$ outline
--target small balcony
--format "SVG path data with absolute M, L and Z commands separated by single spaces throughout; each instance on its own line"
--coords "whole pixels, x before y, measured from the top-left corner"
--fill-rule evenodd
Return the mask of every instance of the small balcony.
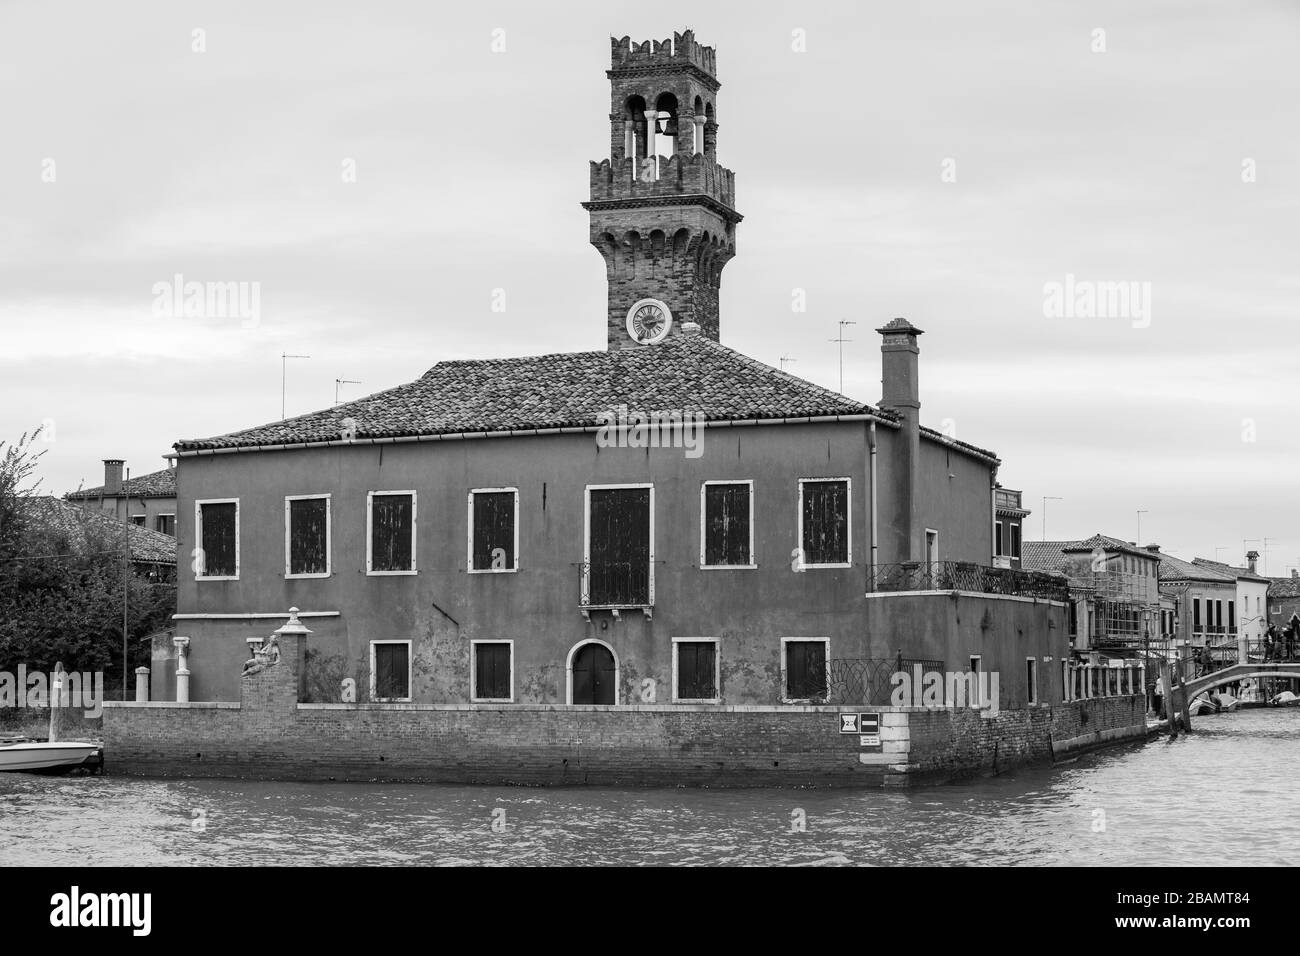
M 654 588 L 652 563 L 643 561 L 616 561 L 612 562 L 583 562 L 578 565 L 580 584 L 580 607 L 585 617 L 592 610 L 609 610 L 617 613 L 622 610 L 641 610 L 649 617 L 654 603 Z
M 989 594 L 1028 597 L 1065 602 L 1069 601 L 1069 584 L 1064 578 L 1041 572 L 986 566 L 968 562 L 906 562 L 894 564 L 882 564 L 867 569 L 867 593 L 952 590 Z

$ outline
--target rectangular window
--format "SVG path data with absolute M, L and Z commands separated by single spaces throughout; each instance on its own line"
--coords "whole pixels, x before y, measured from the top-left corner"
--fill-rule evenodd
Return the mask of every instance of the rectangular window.
M 130 520 L 133 525 L 142 527 L 146 526 L 147 515 L 142 514 L 131 515 Z
M 330 573 L 331 504 L 329 495 L 313 496 L 288 496 L 285 500 L 285 574 L 286 578 L 305 577 L 327 577 Z
M 1022 526 L 1018 523 L 1014 523 L 1010 525 L 1011 541 L 1010 543 L 1011 547 L 1010 555 L 1014 558 L 1020 558 L 1022 555 Z
M 820 703 L 825 701 L 827 694 L 827 665 L 829 638 L 783 638 L 783 660 L 785 696 L 786 702 L 805 702 Z
M 414 491 L 377 491 L 368 493 L 368 516 L 367 574 L 412 574 L 416 572 L 415 549 L 416 495 Z
M 1078 601 L 1072 601 L 1069 605 L 1069 615 L 1068 632 L 1070 636 L 1077 636 L 1078 632 Z
M 1006 554 L 1004 542 L 1004 537 L 1005 523 L 1002 521 L 996 521 L 995 552 L 995 556 L 1002 556 Z
M 928 573 L 933 577 L 939 573 L 938 531 L 931 529 L 925 529 L 925 560 Z
M 1201 628 L 1201 601 L 1198 597 L 1193 600 L 1193 632 L 1200 632 Z
M 850 567 L 851 562 L 850 483 L 848 478 L 829 479 L 799 479 L 799 539 L 801 543 L 801 567 Z
M 371 699 L 377 702 L 410 701 L 410 641 L 372 641 L 370 645 L 371 651 Z
M 1228 627 L 1230 631 L 1236 631 L 1235 601 L 1228 601 Z
M 468 568 L 472 572 L 512 572 L 518 569 L 518 536 L 517 519 L 519 495 L 516 488 L 471 489 L 468 500 L 469 542 Z
M 1222 627 L 1223 619 L 1223 603 L 1220 599 L 1215 602 L 1215 627 L 1220 628 Z
M 701 489 L 701 568 L 754 567 L 752 550 L 753 514 L 752 481 L 727 482 L 721 481 L 705 481 Z
M 583 597 L 584 604 L 599 607 L 647 607 L 653 605 L 653 488 L 649 485 L 630 486 L 588 486 L 587 493 L 585 566 Z
M 674 672 L 673 699 L 680 702 L 715 702 L 719 701 L 717 643 L 716 639 L 691 638 L 673 638 L 673 662 Z
M 1027 699 L 1028 704 L 1034 704 L 1038 703 L 1037 677 L 1037 661 L 1029 657 L 1026 661 Z
M 174 537 L 176 533 L 175 528 L 175 514 L 160 514 L 155 517 L 155 530 L 161 533 Z
M 196 500 L 196 537 L 200 550 L 196 563 L 196 579 L 231 580 L 239 578 L 239 540 L 238 499 Z
M 473 702 L 513 702 L 513 641 L 472 641 L 474 660 L 474 685 L 472 698 Z

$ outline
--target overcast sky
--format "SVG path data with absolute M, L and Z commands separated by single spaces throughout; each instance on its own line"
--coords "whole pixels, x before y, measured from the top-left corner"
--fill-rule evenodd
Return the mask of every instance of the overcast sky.
M 1300 563 L 1298 356 L 1300 9 L 1294 2 L 1004 2 L 728 4 L 489 3 L 280 3 L 0 3 L 0 439 L 51 422 L 41 477 L 51 493 L 101 483 L 103 457 L 124 457 L 135 475 L 158 469 L 174 440 L 218 434 L 280 418 L 282 351 L 312 356 L 289 362 L 288 414 L 330 406 L 338 377 L 348 399 L 414 379 L 439 360 L 604 348 L 604 264 L 587 242 L 588 161 L 607 157 L 609 34 L 663 39 L 688 26 L 719 54 L 718 159 L 737 173 L 738 253 L 723 275 L 722 342 L 822 385 L 838 388 L 836 321 L 855 320 L 844 349 L 844 392 L 872 403 L 880 399 L 878 326 L 900 314 L 922 328 L 922 421 L 1000 454 L 1003 484 L 1024 490 L 1032 510 L 1025 538 L 1042 537 L 1042 497 L 1049 495 L 1047 537 L 1137 536 L 1176 553 L 1239 560 L 1244 539 L 1269 538 L 1269 573 Z M 196 281 L 259 283 L 260 320 L 156 316 L 154 286 L 179 274 Z M 1047 317 L 1044 285 L 1082 281 L 1150 283 L 1149 316 Z M 807 312 L 792 312 L 794 289 L 806 291 Z M 491 311 L 495 289 L 505 290 L 505 312 Z

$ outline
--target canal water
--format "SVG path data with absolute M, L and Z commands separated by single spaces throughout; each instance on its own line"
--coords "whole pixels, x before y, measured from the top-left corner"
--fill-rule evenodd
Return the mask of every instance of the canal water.
M 59 778 L 0 773 L 0 865 L 262 865 L 500 865 L 601 864 L 988 865 L 1293 864 L 1300 860 L 1300 814 L 1294 811 L 1300 772 L 1300 709 L 1261 709 L 1195 719 L 1196 733 L 1171 742 L 1165 736 L 1085 755 L 1070 764 L 1023 769 L 965 783 L 907 791 L 841 790 L 567 789 L 143 779 L 111 776 Z

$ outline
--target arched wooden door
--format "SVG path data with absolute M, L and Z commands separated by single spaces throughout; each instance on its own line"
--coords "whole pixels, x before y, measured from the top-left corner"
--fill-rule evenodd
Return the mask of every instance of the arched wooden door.
M 580 647 L 574 655 L 572 666 L 572 704 L 615 704 L 616 667 L 613 655 L 609 649 L 598 643 L 589 643 Z

